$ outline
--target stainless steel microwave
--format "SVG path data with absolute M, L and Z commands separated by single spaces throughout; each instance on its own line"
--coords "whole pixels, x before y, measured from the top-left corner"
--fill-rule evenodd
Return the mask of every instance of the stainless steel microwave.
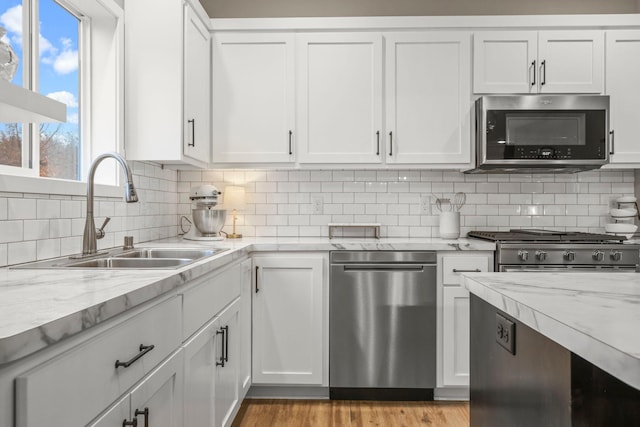
M 476 100 L 476 168 L 466 173 L 570 173 L 599 168 L 609 162 L 609 97 L 597 95 L 525 95 L 517 96 L 483 96 Z

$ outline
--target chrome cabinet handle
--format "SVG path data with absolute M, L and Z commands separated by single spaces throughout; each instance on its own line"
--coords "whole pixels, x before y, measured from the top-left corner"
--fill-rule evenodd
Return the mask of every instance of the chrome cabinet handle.
M 376 155 L 380 156 L 380 131 L 377 131 L 376 134 L 377 144 L 377 148 Z
M 531 85 L 531 86 L 535 86 L 536 84 L 536 60 L 533 60 L 531 64 L 532 70 L 533 68 L 533 79 Z
M 195 119 L 190 119 L 189 118 L 188 123 L 191 123 L 192 127 L 191 137 L 191 143 L 188 143 L 188 146 L 193 147 L 195 147 Z
M 222 350 L 221 355 L 218 362 L 217 360 L 216 362 L 216 366 L 219 366 L 224 367 L 225 365 L 225 356 L 224 358 L 225 352 L 225 329 L 226 328 L 222 327 L 216 331 L 216 335 L 223 335 L 222 342 Z
M 288 139 L 289 145 L 289 155 L 292 155 L 292 132 L 293 131 L 289 130 L 289 141 Z
M 393 154 L 393 131 L 389 132 L 390 142 L 390 147 L 389 156 L 392 156 Z
M 545 85 L 546 83 L 546 60 L 543 60 L 541 63 L 541 70 L 542 68 L 541 75 L 541 86 Z
M 115 368 L 122 367 L 127 368 L 130 366 L 142 357 L 155 348 L 155 346 L 153 345 L 146 346 L 142 344 L 140 344 L 139 349 L 140 352 L 135 356 L 133 358 L 126 362 L 121 362 L 117 359 L 115 363 Z
M 476 272 L 481 272 L 481 270 L 477 268 L 475 269 L 469 270 L 459 269 L 455 269 L 455 268 L 451 270 L 455 273 Z
M 614 147 L 615 135 L 614 130 L 612 130 L 609 132 L 611 136 L 610 141 L 610 150 L 609 154 L 612 155 L 614 154 Z
M 145 418 L 144 423 L 144 427 L 149 427 L 149 408 L 145 406 L 144 410 L 140 410 L 136 409 L 134 413 L 136 420 L 139 415 L 143 415 Z

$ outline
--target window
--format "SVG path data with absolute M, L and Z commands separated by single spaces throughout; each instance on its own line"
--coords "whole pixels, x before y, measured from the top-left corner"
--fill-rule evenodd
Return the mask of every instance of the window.
M 14 51 L 19 60 L 18 68 L 11 82 L 67 104 L 67 123 L 5 123 L 0 116 L 0 174 L 56 178 L 66 180 L 84 180 L 91 161 L 96 155 L 106 151 L 119 151 L 122 144 L 122 101 L 123 15 L 122 2 L 117 0 L 1 0 L 0 5 L 0 27 L 6 32 L 0 39 Z M 105 166 L 96 176 L 96 182 L 113 185 L 117 183 L 117 170 L 114 164 L 112 170 Z M 38 37 L 23 37 L 23 34 L 38 34 Z
M 80 22 L 77 16 L 54 0 L 9 0 L 4 10 L 0 11 L 0 24 L 6 32 L 4 40 L 19 57 L 18 68 L 11 82 L 39 92 L 68 105 L 67 122 L 34 124 L 0 123 L 0 164 L 28 169 L 41 176 L 78 180 L 80 176 L 80 154 L 79 97 L 80 77 L 78 49 Z M 40 34 L 37 41 L 23 36 L 30 33 Z M 32 22 L 34 29 L 25 30 L 23 22 Z M 31 63 L 30 58 L 39 58 Z M 28 18 L 35 15 L 35 19 Z

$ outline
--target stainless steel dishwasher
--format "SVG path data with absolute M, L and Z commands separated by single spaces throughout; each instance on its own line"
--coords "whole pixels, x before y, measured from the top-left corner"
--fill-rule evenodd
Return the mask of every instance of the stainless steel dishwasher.
M 376 251 L 337 251 L 330 254 L 331 265 L 330 278 L 330 366 L 330 399 L 419 400 L 432 400 L 436 374 L 436 252 Z

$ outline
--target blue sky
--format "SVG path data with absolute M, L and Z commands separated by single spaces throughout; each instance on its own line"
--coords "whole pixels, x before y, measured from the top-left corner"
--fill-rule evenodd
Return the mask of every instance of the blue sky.
M 78 20 L 52 0 L 39 0 L 40 22 L 40 35 L 39 92 L 67 104 L 67 122 L 64 126 L 65 130 L 77 132 L 78 102 Z M 2 0 L 0 4 L 0 24 L 7 32 L 3 40 L 10 44 L 21 60 L 23 55 L 21 42 L 22 38 L 22 0 Z M 22 69 L 21 62 L 18 71 L 12 82 L 21 85 L 22 81 Z

